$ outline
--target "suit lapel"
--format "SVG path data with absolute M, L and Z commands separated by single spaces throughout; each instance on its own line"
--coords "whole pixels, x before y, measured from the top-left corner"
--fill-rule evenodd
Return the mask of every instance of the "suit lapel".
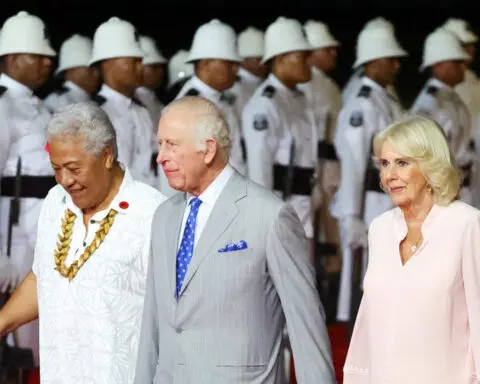
M 167 263 L 170 280 L 170 287 L 172 295 L 175 297 L 176 293 L 176 259 L 181 226 L 186 205 L 186 197 L 185 193 L 181 193 L 172 197 L 172 205 L 167 222 L 166 233 L 166 241 L 165 248 L 166 246 Z
M 226 230 L 238 214 L 238 209 L 236 205 L 237 201 L 246 195 L 246 183 L 244 178 L 235 172 L 221 193 L 213 208 L 198 242 L 194 250 L 194 255 L 188 267 L 186 275 L 184 279 L 180 293 L 182 293 L 187 286 L 199 267 L 203 260 L 208 256 L 213 245 Z

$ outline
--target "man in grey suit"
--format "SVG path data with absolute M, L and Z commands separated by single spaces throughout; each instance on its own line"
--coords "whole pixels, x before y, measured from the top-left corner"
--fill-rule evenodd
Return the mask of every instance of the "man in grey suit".
M 171 104 L 165 109 L 159 124 L 158 140 L 160 147 L 158 161 L 163 167 L 170 186 L 184 192 L 175 195 L 159 207 L 153 219 L 152 245 L 135 384 L 210 384 L 257 383 L 280 384 L 283 377 L 281 359 L 282 332 L 286 323 L 294 358 L 298 384 L 335 384 L 329 341 L 322 307 L 317 294 L 313 268 L 308 259 L 307 244 L 302 226 L 293 209 L 267 190 L 243 177 L 229 165 L 230 141 L 227 124 L 215 105 L 203 98 L 186 97 Z

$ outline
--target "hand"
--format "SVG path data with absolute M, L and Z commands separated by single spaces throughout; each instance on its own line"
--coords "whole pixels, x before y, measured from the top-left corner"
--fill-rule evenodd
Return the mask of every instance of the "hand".
M 20 281 L 20 277 L 17 270 L 11 262 L 9 258 L 0 253 L 0 292 L 4 293 L 14 290 Z
M 366 247 L 368 242 L 367 235 L 367 229 L 365 223 L 356 216 L 349 216 L 345 218 L 343 223 L 345 230 L 348 246 L 354 249 L 360 247 Z

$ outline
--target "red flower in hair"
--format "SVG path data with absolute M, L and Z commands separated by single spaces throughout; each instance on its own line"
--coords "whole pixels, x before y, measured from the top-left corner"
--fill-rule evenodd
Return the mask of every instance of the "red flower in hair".
M 48 142 L 45 146 L 45 151 L 50 154 L 50 148 Z

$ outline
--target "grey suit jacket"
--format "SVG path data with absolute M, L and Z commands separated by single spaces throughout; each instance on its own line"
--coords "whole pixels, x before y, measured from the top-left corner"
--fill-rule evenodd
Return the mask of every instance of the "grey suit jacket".
M 235 173 L 217 200 L 196 247 L 185 277 L 179 299 L 175 299 L 177 247 L 183 215 L 186 208 L 186 194 L 178 194 L 159 206 L 152 223 L 152 247 L 136 373 L 135 384 L 207 384 L 260 383 L 279 384 L 282 376 L 281 351 L 282 331 L 286 322 L 295 362 L 297 380 L 299 384 L 330 384 L 335 382 L 330 346 L 322 307 L 317 294 L 313 269 L 308 260 L 307 247 L 302 225 L 291 207 L 286 205 L 269 191 Z M 228 252 L 217 252 L 228 243 L 244 240 L 249 248 Z

